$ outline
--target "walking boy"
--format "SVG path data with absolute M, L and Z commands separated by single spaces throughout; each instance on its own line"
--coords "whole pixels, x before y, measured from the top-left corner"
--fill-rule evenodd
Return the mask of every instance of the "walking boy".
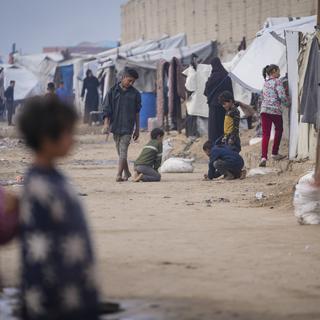
M 118 83 L 113 87 L 109 91 L 103 105 L 105 121 L 104 133 L 107 134 L 112 131 L 119 158 L 118 171 L 116 179 L 117 182 L 126 181 L 131 177 L 127 160 L 128 153 L 128 149 L 132 136 L 135 142 L 139 137 L 139 127 L 140 125 L 139 114 L 141 107 L 141 97 L 139 91 L 132 86 L 139 77 L 137 72 L 133 69 L 127 67 L 124 72 L 121 82 Z
M 77 320 L 98 319 L 97 312 L 97 293 L 94 278 L 94 256 L 89 233 L 82 206 L 77 195 L 68 180 L 56 166 L 56 161 L 68 154 L 73 144 L 73 134 L 77 116 L 73 108 L 56 98 L 46 97 L 36 97 L 27 102 L 19 118 L 19 129 L 22 134 L 27 145 L 34 152 L 34 160 L 25 177 L 25 185 L 20 205 L 20 235 L 22 247 L 22 279 L 23 305 L 23 319 L 32 320 L 48 319 L 53 320 L 64 319 Z
M 202 146 L 204 151 L 210 159 L 209 164 L 209 168 L 208 173 L 203 177 L 207 180 L 211 180 L 219 177 L 223 175 L 226 180 L 231 180 L 241 178 L 242 172 L 244 165 L 243 159 L 238 152 L 231 150 L 230 146 L 221 144 L 212 146 L 212 142 L 208 141 Z
M 14 93 L 15 81 L 11 80 L 10 83 L 9 87 L 7 88 L 4 94 L 4 95 L 6 99 L 6 105 L 8 121 L 8 125 L 11 126 L 12 126 L 12 119 L 15 112 L 14 107 Z
M 232 93 L 228 91 L 224 91 L 219 97 L 219 100 L 221 104 L 226 111 L 224 122 L 224 133 L 223 142 L 231 147 L 234 151 L 241 152 L 241 145 L 239 133 L 240 113 L 235 103 Z
M 144 147 L 141 153 L 135 162 L 135 176 L 134 181 L 137 182 L 141 181 L 146 182 L 157 182 L 161 180 L 161 176 L 158 170 L 161 166 L 162 154 L 162 146 L 164 134 L 163 130 L 159 128 L 154 128 L 151 133 L 151 140 Z

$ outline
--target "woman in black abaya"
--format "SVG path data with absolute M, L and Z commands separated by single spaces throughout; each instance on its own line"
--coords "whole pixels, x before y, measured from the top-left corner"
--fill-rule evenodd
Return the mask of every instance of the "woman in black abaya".
M 212 71 L 210 76 L 206 84 L 205 92 L 204 93 L 207 97 L 209 108 L 208 136 L 208 139 L 214 144 L 218 139 L 224 135 L 224 124 L 225 110 L 219 102 L 219 95 L 225 91 L 230 91 L 233 95 L 233 90 L 231 78 L 229 77 L 228 73 L 223 66 L 219 58 L 215 57 L 211 63 L 212 67 Z

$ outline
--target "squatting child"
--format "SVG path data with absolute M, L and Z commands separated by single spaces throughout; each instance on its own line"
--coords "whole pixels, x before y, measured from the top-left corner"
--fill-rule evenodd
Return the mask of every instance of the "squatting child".
M 239 154 L 239 153 L 231 149 L 230 146 L 222 144 L 212 146 L 212 142 L 208 141 L 203 145 L 203 150 L 209 158 L 209 165 L 208 174 L 204 175 L 205 180 L 211 180 L 219 177 L 223 175 L 226 180 L 231 180 L 239 178 L 243 178 L 242 171 L 244 164 L 243 158 Z M 245 175 L 245 170 L 243 172 Z
M 140 181 L 147 182 L 156 182 L 161 180 L 161 176 L 158 170 L 161 165 L 162 157 L 162 146 L 164 134 L 164 130 L 157 128 L 152 130 L 151 135 L 151 139 L 143 148 L 141 153 L 135 162 L 134 166 L 135 172 L 134 182 L 138 182 Z

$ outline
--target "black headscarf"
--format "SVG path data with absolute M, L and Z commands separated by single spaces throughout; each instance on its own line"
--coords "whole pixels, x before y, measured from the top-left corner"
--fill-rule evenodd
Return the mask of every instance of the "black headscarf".
M 220 94 L 224 91 L 229 91 L 233 93 L 232 83 L 227 71 L 226 71 L 221 62 L 220 58 L 216 57 L 214 58 L 213 58 L 211 62 L 212 70 L 211 74 L 206 84 L 206 86 L 204 94 L 207 96 L 209 105 L 210 104 L 218 104 L 218 98 Z

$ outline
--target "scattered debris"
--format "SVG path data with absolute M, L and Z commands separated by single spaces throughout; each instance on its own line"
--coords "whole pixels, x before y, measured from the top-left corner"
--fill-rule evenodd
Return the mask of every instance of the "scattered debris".
M 255 196 L 257 200 L 261 200 L 267 197 L 265 195 L 263 192 L 257 192 Z

